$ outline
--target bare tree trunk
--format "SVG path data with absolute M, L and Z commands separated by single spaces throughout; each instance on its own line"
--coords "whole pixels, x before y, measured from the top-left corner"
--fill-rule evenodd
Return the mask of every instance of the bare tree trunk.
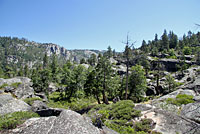
M 105 75 L 106 76 L 105 71 L 104 70 L 104 75 L 103 88 L 102 94 L 103 96 L 103 101 L 105 104 L 109 104 L 107 97 L 105 93 L 106 87 L 106 81 L 105 83 L 106 79 Z
M 127 100 L 128 96 L 128 85 L 129 71 L 129 58 L 127 56 L 127 61 L 126 68 L 127 66 L 126 71 L 126 85 L 125 96 L 125 100 Z
M 96 98 L 98 102 L 98 104 L 101 104 L 100 100 L 97 94 L 96 97 Z

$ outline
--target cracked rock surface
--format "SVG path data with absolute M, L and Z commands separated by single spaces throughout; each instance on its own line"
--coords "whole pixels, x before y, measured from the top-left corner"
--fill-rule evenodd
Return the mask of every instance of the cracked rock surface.
M 24 123 L 15 129 L 12 130 L 8 133 L 13 134 L 117 134 L 116 132 L 112 131 L 104 131 L 99 129 L 92 124 L 91 120 L 90 120 L 86 117 L 82 116 L 79 114 L 73 111 L 69 110 L 63 110 L 58 117 L 54 116 L 48 117 L 32 118 L 28 120 Z

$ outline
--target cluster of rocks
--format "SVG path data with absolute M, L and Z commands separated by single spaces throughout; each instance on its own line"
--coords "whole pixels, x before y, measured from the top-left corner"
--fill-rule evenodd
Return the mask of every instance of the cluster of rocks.
M 142 111 L 142 115 L 144 115 L 140 118 L 145 118 L 152 119 L 155 125 L 154 131 L 160 132 L 163 134 L 178 134 L 176 133 L 183 134 L 199 134 L 200 130 L 200 124 L 186 117 L 187 114 L 181 113 L 181 115 L 178 115 L 174 113 L 163 110 L 149 104 L 139 104 L 137 105 L 136 105 L 135 109 L 140 110 Z M 195 112 L 198 112 L 199 108 L 198 110 L 197 108 Z M 189 105 L 193 105 L 195 104 L 191 104 Z M 195 117 L 194 115 L 193 117 Z
M 39 114 L 41 116 L 37 118 L 32 118 L 27 120 L 21 125 L 14 129 L 8 130 L 3 133 L 10 134 L 37 134 L 41 133 L 41 134 L 45 133 L 52 134 L 66 134 L 64 133 L 73 134 L 117 134 L 116 132 L 104 126 L 102 127 L 104 128 L 99 128 L 93 125 L 91 120 L 87 116 L 83 116 L 73 111 L 64 109 L 50 108 L 42 101 L 38 100 L 35 100 L 31 106 L 26 103 L 23 101 L 25 98 L 38 97 L 44 97 L 45 95 L 38 93 L 34 93 L 34 89 L 30 86 L 32 85 L 30 78 L 20 77 L 15 77 L 17 78 L 5 79 L 0 79 L 0 86 L 1 86 L 5 84 L 9 85 L 1 89 L 0 98 L 0 115 L 4 115 L 10 113 L 21 111 L 32 111 Z M 13 84 L 14 83 L 22 83 L 17 86 L 18 87 L 15 87 L 9 86 Z M 54 88 L 53 84 L 49 84 L 52 89 L 52 92 Z
M 113 131 L 104 126 L 102 128 L 98 128 L 92 124 L 91 120 L 87 117 L 70 110 L 50 108 L 43 102 L 46 100 L 45 95 L 40 93 L 34 93 L 34 90 L 31 86 L 32 84 L 30 79 L 23 77 L 17 77 L 10 79 L 0 79 L 0 87 L 4 84 L 9 85 L 1 89 L 0 98 L 0 115 L 2 115 L 18 111 L 32 111 L 37 113 L 42 117 L 28 119 L 26 122 L 14 129 L 8 131 L 5 133 L 16 134 L 35 134 L 39 133 L 60 134 L 64 133 L 75 134 L 83 133 L 88 134 L 113 134 L 117 133 Z M 135 110 L 141 110 L 142 114 L 141 118 L 147 118 L 152 120 L 155 126 L 153 130 L 165 134 L 174 134 L 178 133 L 183 134 L 199 134 L 200 130 L 200 94 L 199 96 L 200 75 L 195 73 L 198 68 L 192 68 L 185 71 L 185 76 L 181 80 L 185 83 L 179 89 L 175 91 L 152 101 L 148 104 L 136 104 Z M 180 106 L 176 106 L 171 104 L 166 104 L 166 100 L 169 98 L 175 98 L 179 94 L 192 95 L 195 102 L 185 105 Z M 32 97 L 39 97 L 44 99 L 41 101 L 35 100 L 31 106 L 25 103 L 23 99 Z M 50 86 L 51 92 L 56 91 L 56 87 L 51 83 Z M 16 87 L 9 86 L 14 83 L 21 83 Z M 192 76 L 196 76 L 194 80 L 188 80 L 187 78 Z

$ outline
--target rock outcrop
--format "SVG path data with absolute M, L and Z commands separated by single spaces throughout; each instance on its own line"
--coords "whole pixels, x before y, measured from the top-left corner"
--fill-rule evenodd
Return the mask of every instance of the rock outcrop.
M 15 78 L 6 79 L 2 79 L 1 77 L 0 82 L 0 86 L 4 84 L 10 85 L 9 86 L 4 87 L 4 92 L 11 93 L 17 98 L 19 99 L 23 99 L 31 97 L 34 97 L 34 89 L 31 87 L 32 85 L 31 79 L 30 79 L 26 77 L 13 77 Z M 11 85 L 18 83 L 18 85 L 16 87 Z
M 0 94 L 0 115 L 5 115 L 3 114 L 11 113 L 19 111 L 27 111 L 31 109 L 31 107 L 23 101 L 21 100 L 19 100 L 15 98 L 13 98 L 11 94 L 7 94 L 3 93 L 5 94 Z
M 26 77 L 13 77 L 15 78 L 6 79 L 0 78 L 0 86 L 4 85 L 2 84 L 12 85 L 14 83 L 25 83 L 23 84 L 29 83 L 29 85 L 31 81 L 32 80 Z
M 102 130 L 99 129 L 93 125 L 92 124 L 91 120 L 87 117 L 82 116 L 79 114 L 73 111 L 69 110 L 63 110 L 58 117 L 54 116 L 48 117 L 32 118 L 26 121 L 26 122 L 15 129 L 12 130 L 8 133 L 13 134 L 46 134 L 44 133 L 51 134 L 117 134 L 117 133 L 113 131 L 108 129 Z
M 31 88 L 29 84 L 24 83 L 20 84 L 13 92 L 10 92 L 16 97 L 19 99 L 23 99 L 27 98 L 34 97 L 34 89 L 32 87 Z
M 196 122 L 200 124 L 200 102 L 195 102 L 197 103 L 191 103 L 184 106 L 181 111 L 181 115 Z
M 184 117 L 177 115 L 173 113 L 169 112 L 159 109 L 147 104 L 140 104 L 136 105 L 135 109 L 143 111 L 142 112 L 142 118 L 147 118 L 152 119 L 155 123 L 155 127 L 153 130 L 160 132 L 163 134 L 178 134 L 176 133 L 183 134 L 199 134 L 200 130 L 200 124 L 197 123 Z

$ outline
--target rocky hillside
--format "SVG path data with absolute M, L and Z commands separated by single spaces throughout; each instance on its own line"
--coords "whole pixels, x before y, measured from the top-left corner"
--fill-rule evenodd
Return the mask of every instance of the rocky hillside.
M 48 56 L 52 56 L 54 53 L 58 56 L 60 64 L 61 63 L 63 63 L 63 61 L 71 60 L 72 61 L 78 62 L 81 60 L 79 59 L 85 58 L 85 59 L 89 58 L 91 54 L 96 54 L 101 53 L 101 51 L 95 50 L 68 50 L 56 44 L 48 43 L 38 43 L 33 41 L 29 41 L 23 38 L 21 39 L 13 37 L 14 38 L 8 37 L 0 37 L 0 63 L 6 64 L 6 63 L 10 64 L 14 64 L 18 66 L 20 66 L 22 64 L 28 64 L 29 67 L 33 67 L 35 64 L 40 63 L 41 63 L 46 52 Z
M 0 117 L 0 132 L 4 134 L 36 134 L 40 133 L 59 134 L 65 133 L 72 134 L 83 134 L 81 133 L 90 134 L 117 134 L 116 132 L 106 127 L 105 124 L 111 123 L 115 121 L 112 118 L 115 118 L 114 115 L 111 119 L 106 119 L 106 113 L 102 112 L 103 105 L 89 109 L 89 112 L 82 115 L 76 112 L 69 110 L 58 108 L 51 108 L 46 105 L 47 101 L 45 95 L 41 94 L 35 93 L 31 85 L 30 79 L 25 77 L 15 77 L 17 78 L 5 79 L 0 79 L 1 92 L 0 95 L 0 115 L 5 115 Z M 199 115 L 200 101 L 199 90 L 196 91 L 195 88 L 189 88 L 187 83 L 174 92 L 148 102 L 135 104 L 134 109 L 141 113 L 139 117 L 132 117 L 131 122 L 136 130 L 145 131 L 149 131 L 153 130 L 152 133 L 161 134 L 199 134 L 200 130 L 200 123 Z M 24 124 L 17 124 L 17 126 L 13 126 L 15 122 L 8 124 L 12 119 L 11 117 L 15 117 L 16 112 L 26 114 L 24 113 L 28 111 L 30 115 L 31 112 L 37 113 L 40 117 L 30 117 L 22 122 L 20 122 Z M 179 95 L 189 95 L 193 98 L 189 104 L 176 105 L 178 104 L 174 103 L 169 103 L 169 99 L 173 99 L 175 98 L 178 100 Z M 126 105 L 132 101 L 119 101 L 119 102 L 105 106 L 104 107 L 110 109 L 109 110 L 111 116 L 114 109 L 122 107 Z M 99 124 L 94 124 L 94 116 L 98 112 L 101 120 L 105 119 L 108 121 L 103 124 L 100 120 Z M 192 85 L 198 89 L 200 77 L 198 73 L 196 79 L 194 82 L 189 82 L 189 85 Z M 121 108 L 120 111 L 113 113 L 116 115 L 123 111 Z M 127 118 L 128 113 L 122 115 L 121 118 L 125 117 Z M 3 118 L 8 118 L 6 122 L 1 119 Z M 126 107 L 123 112 L 127 112 Z M 138 114 L 134 110 L 134 115 Z M 36 100 L 30 98 L 38 98 Z M 5 129 L 9 127 L 9 130 Z M 186 101 L 183 97 L 184 101 Z M 104 115 L 101 117 L 100 115 Z M 101 112 L 97 111 L 100 110 Z

